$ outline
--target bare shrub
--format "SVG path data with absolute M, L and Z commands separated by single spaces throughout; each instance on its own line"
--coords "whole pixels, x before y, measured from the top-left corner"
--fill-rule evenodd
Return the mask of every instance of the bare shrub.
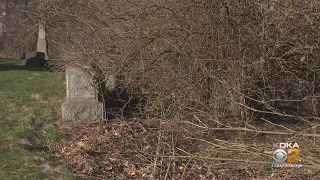
M 145 105 L 138 115 L 168 118 L 177 117 L 191 117 L 195 114 L 213 118 L 224 116 L 240 116 L 242 122 L 253 117 L 251 111 L 307 120 L 317 117 L 318 95 L 318 45 L 317 17 L 315 13 L 320 5 L 313 0 L 291 3 L 283 1 L 258 1 L 248 0 L 239 2 L 233 1 L 195 1 L 191 0 L 177 1 L 166 0 L 161 2 L 141 0 L 103 1 L 96 0 L 88 1 L 65 1 L 55 0 L 53 1 L 31 1 L 27 6 L 18 6 L 12 16 L 18 19 L 15 23 L 19 24 L 24 19 L 28 19 L 29 31 L 35 30 L 38 22 L 45 23 L 48 30 L 49 51 L 52 57 L 91 66 L 99 72 L 103 81 L 112 74 L 117 79 L 117 91 L 127 91 L 128 99 L 144 99 Z M 13 24 L 8 27 L 19 27 Z M 21 38 L 26 36 L 20 32 Z
M 103 73 L 116 75 L 119 88 L 129 90 L 131 94 L 141 94 L 142 89 L 148 93 L 145 115 L 167 117 L 179 116 L 188 111 L 187 115 L 200 110 L 214 114 L 236 112 L 237 108 L 233 101 L 239 101 L 238 96 L 231 88 L 241 89 L 238 77 L 240 72 L 234 69 L 239 69 L 240 61 L 233 58 L 234 54 L 240 54 L 241 49 L 230 51 L 233 45 L 232 38 L 228 33 L 228 19 L 223 17 L 227 17 L 226 10 L 221 2 L 217 2 L 218 7 L 208 2 L 176 1 L 153 2 L 145 1 L 120 1 L 116 3 L 95 1 L 91 2 L 83 1 L 72 2 L 69 8 L 65 8 L 61 14 L 68 14 L 69 18 L 56 23 L 47 23 L 57 28 L 48 27 L 59 36 L 58 40 L 51 36 L 54 42 L 63 41 L 63 49 L 72 56 L 77 57 L 70 60 L 98 66 Z

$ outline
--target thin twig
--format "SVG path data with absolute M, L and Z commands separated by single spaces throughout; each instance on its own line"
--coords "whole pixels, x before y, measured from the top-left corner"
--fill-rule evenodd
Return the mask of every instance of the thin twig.
M 269 123 L 275 126 L 277 126 L 285 129 L 293 133 L 297 133 L 296 132 L 284 126 L 273 123 L 263 118 L 260 118 L 260 119 Z
M 206 160 L 223 161 L 230 161 L 237 162 L 248 163 L 265 164 L 274 164 L 274 162 L 262 161 L 247 160 L 243 159 L 227 158 L 217 158 L 213 157 L 197 156 L 176 156 L 176 158 L 184 158 L 193 159 Z M 314 166 L 310 165 L 302 164 L 302 168 L 303 167 L 315 169 L 319 169 L 320 171 L 320 165 L 314 164 L 313 162 Z M 157 155 L 148 154 L 144 153 L 144 155 L 156 157 Z M 171 158 L 171 156 L 163 156 L 162 154 L 162 158 Z
M 214 131 L 243 131 L 255 133 L 264 134 L 284 135 L 293 135 L 298 136 L 315 137 L 320 137 L 320 134 L 314 134 L 296 133 L 283 132 L 267 131 L 255 130 L 241 127 L 227 128 L 211 128 L 205 127 L 198 125 L 196 125 L 190 122 L 186 121 L 180 121 L 182 122 L 190 124 L 200 128 L 206 129 Z

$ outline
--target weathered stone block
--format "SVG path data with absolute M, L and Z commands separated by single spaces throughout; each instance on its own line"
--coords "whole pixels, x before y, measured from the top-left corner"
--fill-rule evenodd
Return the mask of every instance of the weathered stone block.
M 70 67 L 66 68 L 66 75 L 67 97 L 67 101 L 83 101 L 96 99 L 97 101 L 98 97 L 97 88 L 94 81 L 92 77 L 88 72 L 84 72 L 83 69 L 75 67 Z
M 62 106 L 62 115 L 63 121 L 70 122 L 101 122 L 104 118 L 104 108 L 103 103 L 98 101 L 98 93 L 97 86 L 92 76 L 89 72 L 85 72 L 84 69 L 79 68 L 75 67 L 66 67 L 66 82 L 67 88 L 66 92 L 67 96 L 67 101 Z
M 69 122 L 93 122 L 91 123 L 100 122 L 104 119 L 103 114 L 103 104 L 100 102 L 96 100 L 88 100 L 90 101 L 85 101 L 81 102 L 77 101 L 69 101 L 62 104 L 62 117 L 64 121 Z

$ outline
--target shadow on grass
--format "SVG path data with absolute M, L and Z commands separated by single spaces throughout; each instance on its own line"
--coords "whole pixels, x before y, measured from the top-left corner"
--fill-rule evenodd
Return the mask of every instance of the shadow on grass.
M 20 61 L 14 60 L 16 61 L 11 62 L 7 60 L 0 60 L 0 71 L 10 71 L 19 70 L 36 71 L 46 71 L 50 72 L 61 71 L 62 68 L 58 68 L 55 64 L 49 61 L 42 67 L 41 66 L 33 65 L 22 65 Z
M 41 67 L 33 66 L 27 66 L 19 65 L 12 63 L 7 63 L 5 64 L 0 64 L 0 71 L 5 71 L 20 70 L 36 71 L 42 71 L 45 70 Z

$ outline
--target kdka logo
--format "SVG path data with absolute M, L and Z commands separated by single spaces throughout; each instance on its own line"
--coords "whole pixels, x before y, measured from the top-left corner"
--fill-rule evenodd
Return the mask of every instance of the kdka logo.
M 302 165 L 298 163 L 301 163 L 300 154 L 300 149 L 298 143 L 274 143 L 273 146 L 274 149 L 276 149 L 273 154 L 273 159 L 277 164 L 272 164 L 271 167 L 301 167 Z M 285 164 L 288 163 L 290 164 Z

